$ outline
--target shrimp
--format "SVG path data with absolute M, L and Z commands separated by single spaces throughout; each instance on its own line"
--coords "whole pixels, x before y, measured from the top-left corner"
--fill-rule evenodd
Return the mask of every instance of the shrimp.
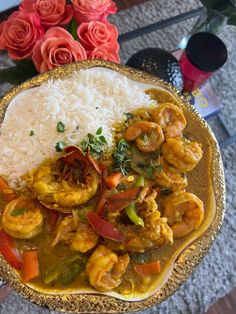
M 75 234 L 73 234 L 70 240 L 70 246 L 71 250 L 80 252 L 85 253 L 95 247 L 97 243 L 99 237 L 97 233 L 88 225 L 88 223 L 79 222 L 77 229 Z
M 87 263 L 86 268 L 86 275 L 88 276 L 90 284 L 97 290 L 102 292 L 111 290 L 119 286 L 122 281 L 122 276 L 125 272 L 128 266 L 130 259 L 128 254 L 126 254 L 119 256 L 111 250 L 105 246 L 99 245 L 90 257 Z
M 127 141 L 136 141 L 136 144 L 139 150 L 147 153 L 149 152 L 153 152 L 159 149 L 163 143 L 164 141 L 164 136 L 163 132 L 161 128 L 158 124 L 151 122 L 144 121 L 140 121 L 128 127 L 126 131 L 124 136 Z
M 89 171 L 86 176 L 86 180 L 85 183 L 71 184 L 65 180 L 57 181 L 54 175 L 54 171 L 55 161 L 47 160 L 49 161 L 44 162 L 40 167 L 23 176 L 26 181 L 31 192 L 34 197 L 43 202 L 47 204 L 56 205 L 53 209 L 66 213 L 71 212 L 71 208 L 87 202 L 91 198 L 96 194 L 100 180 L 96 171 L 90 167 Z
M 56 236 L 52 244 L 53 248 L 58 242 L 63 241 L 67 242 L 70 246 L 71 250 L 80 252 L 85 253 L 94 247 L 97 243 L 99 237 L 98 236 L 94 230 L 87 223 L 80 221 L 79 220 L 76 224 L 73 216 L 69 215 L 68 215 L 59 222 L 56 233 Z
M 203 154 L 202 149 L 200 144 L 196 142 L 193 142 L 184 138 L 170 138 L 172 139 L 167 139 L 163 146 L 162 147 L 162 152 L 165 160 L 182 172 L 188 172 L 192 170 L 199 162 L 201 159 Z
M 108 246 L 117 250 L 133 252 L 142 253 L 152 248 L 157 248 L 166 243 L 173 244 L 173 238 L 172 231 L 167 223 L 167 219 L 165 217 L 161 217 L 160 211 L 158 210 L 158 206 L 155 199 L 157 195 L 156 191 L 153 191 L 150 195 L 145 198 L 142 205 L 145 207 L 140 210 L 139 215 L 144 221 L 144 228 L 136 225 L 130 225 L 118 224 L 118 228 L 122 233 L 124 237 L 124 243 L 119 244 L 113 242 L 107 239 Z
M 28 197 L 22 196 L 16 199 L 15 199 L 8 203 L 4 209 L 2 216 L 2 228 L 10 235 L 15 238 L 22 239 L 28 239 L 33 237 L 37 235 L 42 231 L 42 227 L 44 222 L 44 218 L 42 210 L 40 206 L 34 201 Z
M 167 163 L 163 158 L 164 157 L 160 157 L 159 160 L 160 166 L 156 172 L 155 173 L 155 182 L 162 187 L 174 191 L 179 190 L 185 188 L 188 184 L 187 178 L 185 174 L 180 172 L 180 171 Z
M 179 135 L 180 135 L 186 126 L 187 123 L 181 108 L 171 103 L 164 103 L 162 104 L 161 104 L 155 109 L 151 111 L 152 117 L 155 123 L 158 123 L 162 128 L 166 139 L 167 138 L 175 137 Z
M 183 237 L 187 235 L 193 231 L 193 230 L 198 228 L 202 222 L 204 217 L 204 209 L 203 202 L 194 194 L 183 191 L 178 191 L 165 198 L 162 203 L 164 211 L 163 213 L 172 229 L 174 238 L 178 238 Z
M 160 246 L 166 243 L 168 243 L 172 244 L 173 242 L 173 234 L 171 228 L 168 226 L 166 217 L 159 217 L 161 216 L 159 211 L 155 211 L 148 215 L 145 219 L 145 228 L 143 231 L 142 236 L 147 239 L 151 240 L 155 247 L 156 246 Z

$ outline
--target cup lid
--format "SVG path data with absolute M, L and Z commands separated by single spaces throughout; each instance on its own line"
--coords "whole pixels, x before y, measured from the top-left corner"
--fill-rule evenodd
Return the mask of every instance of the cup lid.
M 227 60 L 227 49 L 225 45 L 221 39 L 215 35 L 211 33 L 207 32 L 200 32 L 191 36 L 187 44 L 186 49 L 186 53 L 191 62 L 197 67 L 202 70 L 208 72 L 213 72 L 220 68 Z

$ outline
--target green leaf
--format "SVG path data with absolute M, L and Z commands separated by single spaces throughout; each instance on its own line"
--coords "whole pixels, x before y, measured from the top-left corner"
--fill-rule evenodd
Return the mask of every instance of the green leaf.
M 101 135 L 102 133 L 102 127 L 99 127 L 96 132 L 96 135 Z
M 0 82 L 7 82 L 16 85 L 23 82 L 28 79 L 38 74 L 32 61 L 30 60 L 21 60 L 23 61 L 19 61 L 15 62 L 16 66 L 4 69 L 0 71 Z
M 90 148 L 90 154 L 97 159 L 101 155 L 103 151 L 103 146 L 108 143 L 107 142 L 105 138 L 102 134 L 102 127 L 99 127 L 97 130 L 95 135 L 94 135 L 90 133 L 87 134 L 88 139 L 87 140 L 83 140 L 80 144 L 81 149 L 85 152 L 88 147 Z
M 227 24 L 236 26 L 236 16 L 229 18 L 227 22 Z
M 104 136 L 102 135 L 98 137 L 100 138 L 99 139 L 102 143 L 107 144 L 107 142 Z
M 202 4 L 208 9 L 210 9 L 219 13 L 225 16 L 231 17 L 236 15 L 236 0 L 224 0 L 226 1 L 218 0 L 201 0 Z
M 76 20 L 74 17 L 71 21 L 69 28 L 71 34 L 76 41 L 78 38 L 77 33 L 77 29 L 78 25 Z
M 220 5 L 222 4 L 222 0 L 201 0 L 201 3 L 207 8 L 211 9 L 215 9 Z
M 63 133 L 65 130 L 65 126 L 60 120 L 57 124 L 57 131 L 61 133 Z
M 234 7 L 236 8 L 236 0 L 230 0 L 230 2 L 233 6 Z
M 23 215 L 27 210 L 27 208 L 16 208 L 12 210 L 10 215 L 14 217 L 16 216 Z

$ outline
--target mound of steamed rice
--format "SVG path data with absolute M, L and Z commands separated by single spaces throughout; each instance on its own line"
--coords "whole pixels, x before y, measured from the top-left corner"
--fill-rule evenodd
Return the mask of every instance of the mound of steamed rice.
M 10 103 L 0 129 L 0 176 L 7 180 L 11 188 L 16 189 L 20 189 L 24 184 L 21 179 L 21 175 L 37 166 L 46 158 L 53 157 L 56 153 L 55 146 L 57 142 L 62 141 L 68 144 L 77 144 L 87 137 L 87 133 L 95 134 L 98 128 L 102 126 L 103 134 L 110 145 L 112 145 L 112 127 L 115 122 L 125 119 L 124 113 L 131 111 L 139 107 L 147 106 L 151 105 L 152 101 L 143 91 L 144 87 L 113 71 L 99 68 L 82 70 L 73 74 L 69 79 L 52 81 L 40 86 L 21 93 Z M 57 130 L 57 124 L 60 120 L 65 126 L 65 132 L 60 134 Z

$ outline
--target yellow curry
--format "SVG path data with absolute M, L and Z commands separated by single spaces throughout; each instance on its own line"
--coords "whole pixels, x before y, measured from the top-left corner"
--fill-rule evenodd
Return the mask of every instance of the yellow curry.
M 166 102 L 154 107 L 142 108 L 125 114 L 125 120 L 114 125 L 114 149 L 106 149 L 106 140 L 102 133 L 102 127 L 97 130 L 96 134 L 88 134 L 88 138 L 77 146 L 59 147 L 60 157 L 46 160 L 37 168 L 25 174 L 22 178 L 26 183 L 27 187 L 19 193 L 11 190 L 3 179 L 0 180 L 1 202 L 1 210 L 0 251 L 11 266 L 15 267 L 19 272 L 23 281 L 32 283 L 36 286 L 61 289 L 72 287 L 82 289 L 91 287 L 98 291 L 104 292 L 114 290 L 122 294 L 137 293 L 147 290 L 161 273 L 165 264 L 168 260 L 168 255 L 162 253 L 167 248 L 174 248 L 174 244 L 200 227 L 204 217 L 204 208 L 202 200 L 192 193 L 185 191 L 191 171 L 195 168 L 202 158 L 201 144 L 190 139 L 185 134 L 186 120 L 180 107 L 170 102 Z

